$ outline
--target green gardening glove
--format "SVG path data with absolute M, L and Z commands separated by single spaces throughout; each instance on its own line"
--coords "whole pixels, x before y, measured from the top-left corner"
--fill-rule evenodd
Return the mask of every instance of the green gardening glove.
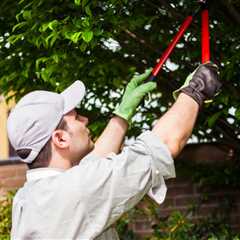
M 155 82 L 151 82 L 143 83 L 143 82 L 150 74 L 152 70 L 153 69 L 147 69 L 144 74 L 139 75 L 135 75 L 128 84 L 125 91 L 121 101 L 120 105 L 115 108 L 114 113 L 114 114 L 119 116 L 129 122 L 135 113 L 137 107 L 145 95 L 151 91 L 155 89 L 156 89 L 157 85 Z

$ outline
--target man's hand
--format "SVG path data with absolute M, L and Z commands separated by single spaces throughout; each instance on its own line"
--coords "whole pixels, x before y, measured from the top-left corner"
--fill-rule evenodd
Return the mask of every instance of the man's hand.
M 143 74 L 139 75 L 135 75 L 128 84 L 127 86 L 121 102 L 119 106 L 115 108 L 114 114 L 121 117 L 122 118 L 129 122 L 134 114 L 137 107 L 145 95 L 146 94 L 153 90 L 158 86 L 155 82 L 142 83 L 150 74 L 152 69 L 147 69 Z
M 207 64 L 202 64 L 192 73 L 188 76 L 183 86 L 177 90 L 173 92 L 174 99 L 178 96 L 180 92 L 182 92 L 194 99 L 199 105 L 200 107 L 204 104 L 203 103 L 210 100 L 218 93 L 220 89 L 222 84 L 220 83 L 218 73 L 218 66 L 212 63 L 205 63 Z

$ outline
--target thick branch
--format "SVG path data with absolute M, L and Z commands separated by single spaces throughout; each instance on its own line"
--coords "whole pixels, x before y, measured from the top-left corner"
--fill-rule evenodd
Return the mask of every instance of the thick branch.
M 141 37 L 138 36 L 134 33 L 127 29 L 123 29 L 124 32 L 132 38 L 134 39 L 142 45 L 143 45 L 149 49 L 153 50 L 151 51 L 156 51 L 156 49 L 155 49 L 149 44 Z

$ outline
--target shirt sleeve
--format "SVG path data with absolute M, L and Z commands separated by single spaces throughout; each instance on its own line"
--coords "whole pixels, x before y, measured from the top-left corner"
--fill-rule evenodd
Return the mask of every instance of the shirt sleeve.
M 150 196 L 159 202 L 163 201 L 166 193 L 166 187 L 164 182 L 164 178 L 174 177 L 175 173 L 173 161 L 167 148 L 151 131 L 141 134 L 132 145 L 123 148 L 123 150 L 119 155 L 111 154 L 105 158 L 100 158 L 91 153 L 82 160 L 79 165 L 68 170 L 63 177 L 61 189 L 67 188 L 65 179 L 71 182 L 71 187 L 67 190 L 74 203 L 69 206 L 73 209 L 73 205 L 78 203 L 80 207 L 76 205 L 74 209 L 75 214 L 79 214 L 79 218 L 84 217 L 88 223 L 85 227 L 91 226 L 95 233 L 101 233 L 117 220 L 122 214 L 133 207 L 149 192 Z M 77 188 L 79 190 L 77 195 L 75 194 Z M 87 232 L 92 231 L 88 228 Z M 70 214 L 70 208 L 67 213 Z
M 152 155 L 152 185 L 148 193 L 149 196 L 159 204 L 161 204 L 164 200 L 166 195 L 167 189 L 164 179 L 172 178 L 176 177 L 175 172 L 174 162 L 168 149 L 167 146 L 160 141 L 159 137 L 155 136 L 153 132 L 147 131 L 149 132 L 144 133 L 138 137 L 144 142 L 144 143 L 149 150 L 149 151 Z

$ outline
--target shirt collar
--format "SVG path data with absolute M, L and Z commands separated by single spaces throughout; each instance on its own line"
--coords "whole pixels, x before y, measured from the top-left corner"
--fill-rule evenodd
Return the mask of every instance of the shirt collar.
M 27 171 L 26 176 L 27 181 L 32 181 L 41 179 L 49 177 L 58 175 L 64 172 L 66 170 L 61 169 L 51 168 L 37 168 L 39 169 L 35 169 L 29 170 Z

